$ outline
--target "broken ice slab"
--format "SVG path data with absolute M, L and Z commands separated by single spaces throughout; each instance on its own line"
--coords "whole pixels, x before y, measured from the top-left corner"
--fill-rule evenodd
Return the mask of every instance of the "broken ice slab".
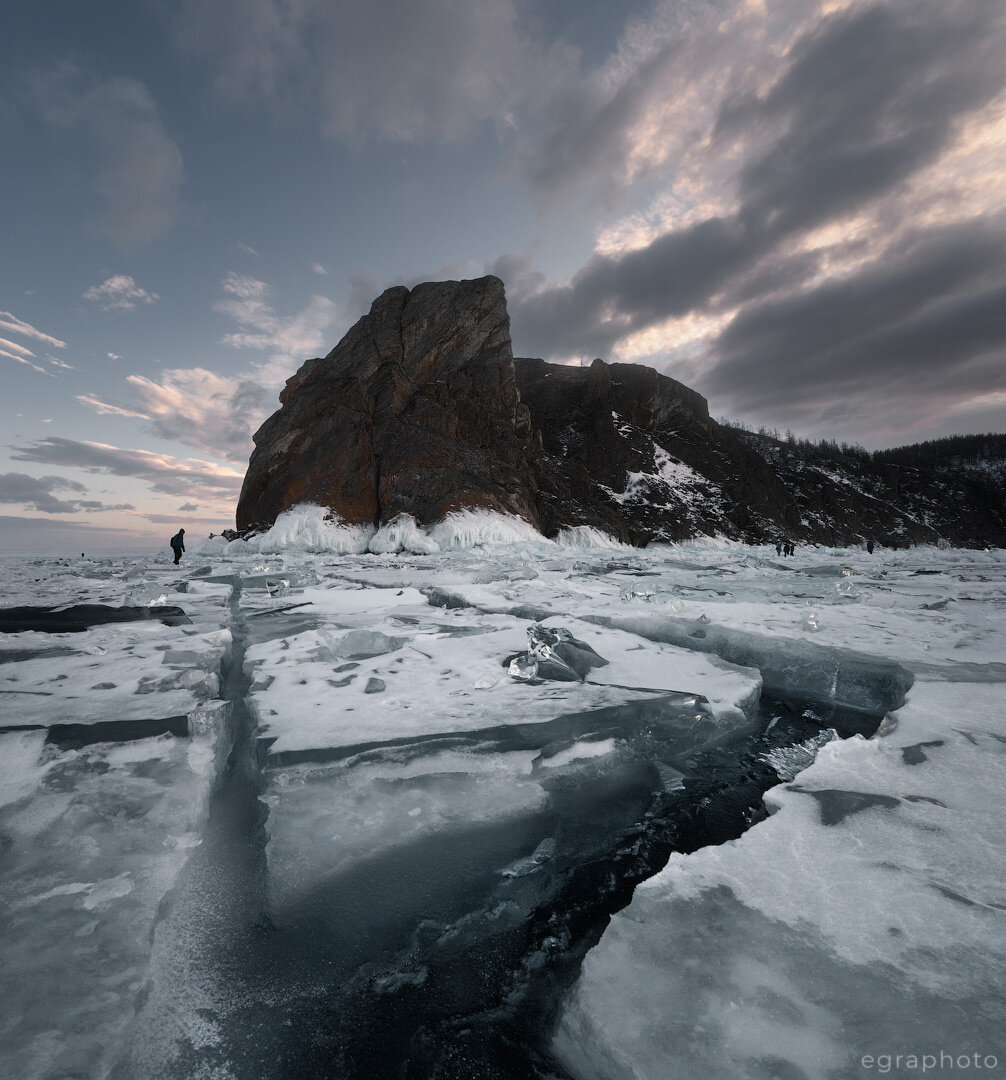
M 499 871 L 501 876 L 511 878 L 523 877 L 535 872 L 555 857 L 557 847 L 556 839 L 549 837 L 540 842 L 532 854 L 516 861 Z
M 236 737 L 236 726 L 232 701 L 226 700 L 217 700 L 203 703 L 188 714 L 187 721 L 188 732 L 193 744 L 189 754 L 190 764 L 194 769 L 201 758 L 203 770 L 208 769 L 214 784 L 222 777 Z
M 141 717 L 182 715 L 219 695 L 219 667 L 231 644 L 230 630 L 214 630 L 207 633 L 185 633 L 183 628 L 165 627 L 154 621 L 92 628 L 74 636 L 74 653 L 47 654 L 46 646 L 62 639 L 40 634 L 19 635 L 39 646 L 43 653 L 6 668 L 1 699 L 5 726 L 131 722 Z
M 254 679 L 249 705 L 258 722 L 260 734 L 272 741 L 271 755 L 344 747 L 361 742 L 361 735 L 375 742 L 434 733 L 549 721 L 557 716 L 649 699 L 674 691 L 705 700 L 710 713 L 728 732 L 754 714 L 761 687 L 758 673 L 689 651 L 574 619 L 563 619 L 561 625 L 609 664 L 589 669 L 586 679 L 528 685 L 506 677 L 497 682 L 485 676 L 488 668 L 504 673 L 500 663 L 527 636 L 527 622 L 504 615 L 463 615 L 464 622 L 485 632 L 456 636 L 443 635 L 442 619 L 425 607 L 424 618 L 396 650 L 361 659 L 353 680 L 335 679 L 335 654 L 348 636 L 312 630 L 248 649 L 245 662 Z M 365 694 L 369 678 L 379 678 L 387 688 L 382 694 Z M 412 616 L 415 609 L 380 612 L 380 616 Z M 380 647 L 386 650 L 393 635 L 381 635 Z M 381 631 L 351 631 L 371 635 Z
M 813 763 L 820 748 L 838 737 L 838 733 L 833 729 L 829 728 L 803 742 L 790 746 L 776 748 L 762 755 L 761 759 L 771 766 L 783 782 L 790 781 Z
M 525 681 L 552 681 L 571 682 L 584 679 L 593 668 L 607 666 L 608 662 L 589 644 L 575 638 L 566 627 L 545 626 L 541 624 L 535 624 L 527 629 L 528 643 L 528 652 L 505 661 L 510 677 Z
M 688 758 L 694 750 L 724 736 L 724 728 L 693 695 L 666 694 L 607 708 L 561 715 L 545 722 L 508 723 L 491 729 L 460 730 L 317 751 L 287 752 L 268 759 L 266 799 L 269 805 L 268 883 L 271 910 L 278 926 L 319 924 L 334 935 L 326 947 L 359 950 L 359 942 L 344 940 L 353 921 L 373 914 L 374 889 L 383 894 L 377 903 L 393 927 L 413 904 L 429 905 L 429 860 L 442 860 L 455 881 L 475 872 L 480 887 L 507 890 L 498 899 L 534 905 L 542 879 L 555 876 L 535 873 L 553 860 L 585 857 L 636 821 L 662 783 L 656 764 Z M 424 881 L 417 897 L 401 896 L 405 881 Z M 451 894 L 444 904 L 469 903 L 468 893 Z M 347 962 L 341 951 L 335 963 Z
M 323 644 L 318 653 L 325 652 L 334 659 L 357 660 L 380 656 L 396 651 L 409 641 L 409 637 L 390 636 L 378 631 L 358 629 L 349 631 L 341 635 L 336 635 L 326 630 L 319 631 L 319 637 Z
M 164 902 L 203 829 L 215 770 L 209 745 L 165 735 L 117 745 L 105 744 L 70 751 L 43 745 L 44 731 L 0 735 L 0 831 L 5 841 L 0 869 L 0 952 L 3 956 L 0 984 L 4 1005 L 4 1037 L 0 1042 L 0 1075 L 11 1078 L 110 1076 L 147 985 L 152 932 Z
M 732 664 L 758 669 L 768 693 L 795 696 L 881 714 L 900 706 L 913 681 L 912 673 L 897 662 L 847 649 L 835 648 L 797 639 L 783 639 L 713 624 L 707 619 L 691 620 L 664 615 L 587 617 L 598 624 L 630 631 L 650 640 L 670 643 L 704 653 L 713 653 Z
M 286 564 L 264 573 L 250 573 L 241 577 L 242 590 L 270 592 L 300 589 L 318 584 L 319 579 L 316 568 L 308 562 L 301 562 L 297 564 Z
M 771 1076 L 835 1078 L 860 1075 L 863 1054 L 939 1055 L 950 1048 L 981 1049 L 1001 1046 L 1006 957 L 1003 934 L 1002 741 L 1005 737 L 1002 684 L 916 682 L 895 730 L 883 740 L 830 741 L 795 785 L 778 786 L 765 797 L 774 814 L 731 843 L 672 857 L 664 871 L 638 887 L 629 906 L 613 917 L 599 944 L 590 951 L 562 1009 L 553 1050 L 576 1080 L 681 1080 Z M 932 745 L 929 758 L 906 768 L 905 751 Z

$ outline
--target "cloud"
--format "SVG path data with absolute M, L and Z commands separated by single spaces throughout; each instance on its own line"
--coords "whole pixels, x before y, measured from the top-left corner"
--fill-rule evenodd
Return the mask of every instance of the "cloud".
M 26 347 L 0 337 L 0 356 L 10 359 L 29 367 L 42 374 L 55 378 L 54 374 L 34 361 L 36 354 Z M 62 367 L 71 368 L 71 366 L 50 358 L 50 363 Z
M 89 472 L 140 478 L 149 484 L 154 491 L 165 495 L 194 497 L 202 501 L 233 500 L 239 492 L 244 472 L 199 459 L 179 459 L 169 455 L 140 450 L 124 449 L 113 445 L 51 437 L 25 447 L 15 447 L 11 455 L 13 460 L 81 468 Z
M 51 494 L 54 490 L 86 492 L 86 487 L 82 484 L 54 475 L 49 475 L 36 478 L 25 474 L 12 472 L 0 475 L 0 503 L 14 503 L 21 504 L 28 508 L 47 513 L 74 513 L 77 508 L 75 502 L 62 500 Z
M 822 20 L 794 43 L 774 85 L 762 96 L 737 94 L 723 102 L 716 116 L 709 155 L 727 142 L 734 153 L 738 131 L 763 134 L 762 142 L 751 136 L 738 172 L 738 202 L 731 213 L 711 216 L 660 233 L 641 246 L 595 257 L 565 285 L 542 290 L 519 306 L 514 321 L 542 348 L 571 354 L 607 350 L 620 338 L 658 321 L 709 305 L 734 278 L 753 269 L 765 256 L 776 255 L 798 232 L 818 227 L 892 191 L 946 147 L 959 117 L 990 101 L 1005 82 L 1001 69 L 988 52 L 989 17 L 979 18 L 983 5 L 954 10 L 918 2 L 882 9 L 858 9 Z M 916 15 L 924 7 L 929 21 Z
M 156 104 L 147 87 L 141 81 L 124 77 L 106 77 L 68 62 L 34 72 L 30 79 L 30 93 L 46 125 L 79 141 L 96 156 L 95 167 L 86 171 L 93 177 L 89 188 L 105 208 L 95 222 L 97 229 L 120 247 L 141 245 L 168 231 L 175 224 L 180 208 L 180 192 L 185 179 L 181 150 L 164 129 Z
M 272 289 L 265 281 L 231 272 L 221 282 L 226 298 L 214 304 L 215 310 L 232 318 L 244 329 L 224 335 L 223 343 L 236 349 L 251 349 L 269 353 L 268 359 L 257 367 L 253 376 L 265 386 L 278 388 L 306 359 L 319 353 L 327 345 L 330 328 L 339 315 L 339 308 L 334 302 L 321 295 L 313 295 L 303 310 L 291 316 L 282 316 L 276 313 L 272 300 Z
M 764 97 L 749 95 L 725 104 L 719 116 L 718 136 L 734 138 L 740 129 L 782 127 L 781 135 L 752 150 L 740 172 L 740 193 L 744 220 L 776 233 L 819 224 L 892 189 L 930 161 L 946 146 L 960 117 L 990 101 L 1003 88 L 1002 37 L 995 34 L 995 7 L 991 4 L 950 5 L 914 0 L 907 3 L 862 8 L 826 19 L 795 42 L 786 71 Z
M 233 347 L 272 351 L 299 363 L 325 344 L 325 333 L 336 317 L 338 309 L 334 302 L 320 295 L 313 296 L 305 309 L 296 315 L 285 317 L 277 315 L 271 302 L 272 290 L 267 283 L 256 278 L 229 272 L 220 284 L 229 297 L 214 304 L 214 310 L 229 316 L 246 329 L 225 335 L 222 342 Z
M 24 357 L 33 357 L 37 355 L 27 348 L 18 344 L 0 337 L 0 349 L 11 350 L 18 355 Z M 11 356 L 13 354 L 9 351 L 4 354 Z
M 193 448 L 205 454 L 245 466 L 252 448 L 252 434 L 263 422 L 279 388 L 305 360 L 327 349 L 329 330 L 339 310 L 333 302 L 316 294 L 302 311 L 286 317 L 275 312 L 270 285 L 250 276 L 229 273 L 221 283 L 226 297 L 215 304 L 215 309 L 236 321 L 242 329 L 224 336 L 223 342 L 232 347 L 266 353 L 266 358 L 253 364 L 245 374 L 237 377 L 222 376 L 201 367 L 165 370 L 157 380 L 132 373 L 126 380 L 136 403 L 107 401 L 93 394 L 78 395 L 77 400 L 101 414 L 133 417 L 147 421 L 146 431 Z
M 501 130 L 512 124 L 522 102 L 535 100 L 535 91 L 561 61 L 559 56 L 541 57 L 534 41 L 523 32 L 519 0 L 472 3 L 468 0 L 440 0 L 435 4 L 417 4 L 409 0 L 374 0 L 367 4 L 333 4 L 323 0 L 181 0 L 172 14 L 175 37 L 184 50 L 204 57 L 211 66 L 218 91 L 232 101 L 264 101 L 280 115 L 314 115 L 325 135 L 353 143 L 459 138 L 477 124 L 492 120 Z
M 72 550 L 75 555 L 84 547 L 120 547 L 138 543 L 150 546 L 157 534 L 150 531 L 96 526 L 76 519 L 67 519 L 0 515 L 0 541 L 5 551 L 22 551 L 30 553 Z
M 186 503 L 178 507 L 178 512 L 194 512 L 198 511 L 199 507 L 195 504 L 191 503 Z
M 166 370 L 159 381 L 136 375 L 128 376 L 127 381 L 140 401 L 144 416 L 150 421 L 149 430 L 163 437 L 179 442 L 208 454 L 246 465 L 251 447 L 251 435 L 265 418 L 265 406 L 270 394 L 264 386 L 251 379 L 231 379 L 200 368 Z
M 131 504 L 108 505 L 96 500 L 62 499 L 53 494 L 54 491 L 68 491 L 84 493 L 88 490 L 83 484 L 56 475 L 48 475 L 36 478 L 27 474 L 10 472 L 0 475 L 0 503 L 23 505 L 25 509 L 50 514 L 66 514 L 112 510 L 135 510 Z
M 150 292 L 136 285 L 133 277 L 119 274 L 108 278 L 100 285 L 92 286 L 82 294 L 83 299 L 96 303 L 105 311 L 129 311 L 134 310 L 138 302 L 149 305 L 155 303 L 159 298 L 158 294 Z
M 692 381 L 741 411 L 757 409 L 763 419 L 820 421 L 830 396 L 845 393 L 870 406 L 862 431 L 878 425 L 877 395 L 903 388 L 898 423 L 907 423 L 912 406 L 931 418 L 937 386 L 975 394 L 983 381 L 997 387 L 1006 331 L 994 314 L 1006 261 L 1000 238 L 1006 167 L 1006 12 L 995 2 L 949 5 L 923 0 L 834 5 L 782 0 L 776 5 L 700 6 L 659 3 L 648 20 L 629 25 L 617 54 L 588 79 L 588 92 L 570 101 L 555 143 L 543 150 L 535 175 L 545 190 L 568 190 L 571 179 L 627 192 L 640 181 L 666 183 L 646 209 L 599 229 L 596 253 L 566 281 L 544 285 L 519 258 L 499 271 L 508 285 L 513 333 L 518 351 L 557 359 L 602 356 L 648 360 Z
M 1006 221 L 995 231 L 983 225 L 957 225 L 919 231 L 844 278 L 825 281 L 815 288 L 767 301 L 739 313 L 714 343 L 716 361 L 699 386 L 705 392 L 763 414 L 773 409 L 787 413 L 788 422 L 822 428 L 835 401 L 845 401 L 855 412 L 847 421 L 865 439 L 881 420 L 908 432 L 919 417 L 927 419 L 1006 390 L 1006 353 L 1002 313 L 1006 308 Z
M 260 253 L 256 249 L 245 243 L 239 241 L 237 244 L 238 249 L 243 253 L 256 257 L 259 257 Z
M 114 415 L 144 419 L 151 419 L 146 413 L 117 404 L 104 402 L 91 393 L 86 395 L 77 395 L 77 400 L 102 415 Z
M 339 312 L 334 302 L 323 296 L 312 296 L 304 310 L 292 315 L 279 315 L 272 303 L 272 289 L 267 283 L 243 274 L 228 273 L 222 284 L 226 298 L 215 303 L 214 309 L 237 322 L 241 329 L 224 336 L 223 342 L 232 348 L 265 352 L 268 357 L 240 378 L 227 378 L 200 367 L 166 370 L 159 381 L 132 374 L 128 381 L 153 432 L 225 460 L 246 464 L 252 449 L 252 434 L 265 419 L 272 396 L 309 356 L 317 355 L 326 346 L 326 333 Z
M 128 375 L 126 381 L 138 400 L 139 408 L 102 400 L 93 394 L 78 395 L 77 400 L 102 415 L 115 415 L 150 421 L 145 427 L 148 432 L 192 447 L 204 453 L 239 463 L 246 463 L 252 446 L 251 435 L 265 418 L 265 405 L 271 393 L 265 387 L 252 379 L 232 379 L 201 368 L 170 369 L 163 372 L 159 381 L 144 376 Z
M 38 341 L 56 348 L 66 348 L 66 343 L 38 329 L 7 311 L 0 311 L 0 330 Z M 34 354 L 22 349 L 30 355 Z

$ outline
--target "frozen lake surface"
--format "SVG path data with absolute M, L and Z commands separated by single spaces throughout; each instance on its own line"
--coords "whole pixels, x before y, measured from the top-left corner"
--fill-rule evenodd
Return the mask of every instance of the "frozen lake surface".
M 1006 558 L 1002 552 L 806 550 L 780 560 L 773 551 L 711 541 L 638 550 L 604 545 L 587 532 L 555 544 L 470 519 L 462 531 L 328 536 L 290 526 L 256 547 L 210 541 L 175 568 L 166 556 L 0 560 L 5 602 L 0 643 L 0 990 L 0 1075 L 11 1078 L 268 1078 L 303 1077 L 842 1078 L 876 1073 L 885 1055 L 977 1055 L 1003 1063 L 1005 860 L 1001 809 L 1006 728 Z

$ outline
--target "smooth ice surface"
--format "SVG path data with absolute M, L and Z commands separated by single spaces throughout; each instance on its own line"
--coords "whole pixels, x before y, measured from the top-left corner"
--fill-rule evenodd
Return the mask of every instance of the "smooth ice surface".
M 594 828 L 632 829 L 655 792 L 681 792 L 695 751 L 745 729 L 763 685 L 798 696 L 820 715 L 822 733 L 766 761 L 788 780 L 765 798 L 773 814 L 733 842 L 673 858 L 611 922 L 564 1001 L 551 1049 L 574 1078 L 713 1077 L 841 1078 L 860 1075 L 863 1054 L 997 1052 L 1003 1012 L 1003 838 L 999 811 L 1006 730 L 1006 563 L 1001 552 L 800 550 L 794 559 L 720 540 L 633 550 L 581 529 L 547 542 L 514 518 L 465 511 L 426 531 L 404 518 L 378 532 L 350 528 L 303 507 L 258 541 L 193 543 L 185 559 L 0 559 L 6 605 L 180 605 L 191 622 L 177 627 L 154 621 L 97 626 L 78 634 L 0 634 L 0 949 L 3 1010 L 0 1073 L 15 1080 L 129 1073 L 126 1045 L 151 1077 L 271 1075 L 254 1039 L 336 985 L 421 993 L 428 975 L 407 963 L 412 933 L 444 954 L 489 927 L 518 926 L 573 868 L 596 857 Z M 222 675 L 240 645 L 262 771 L 242 813 L 256 821 L 257 791 L 268 809 L 260 849 L 248 856 L 280 942 L 300 941 L 304 953 L 278 954 L 260 983 L 241 981 L 227 963 L 192 970 L 168 901 L 207 832 L 210 797 L 224 772 L 234 730 Z M 505 661 L 529 649 L 528 628 L 564 629 L 608 661 L 564 682 L 513 680 Z M 212 919 L 249 880 L 216 863 L 203 868 L 214 895 L 189 897 L 183 908 L 200 956 L 225 937 Z M 827 732 L 836 705 L 891 713 L 878 738 L 839 740 Z M 187 733 L 145 735 L 141 721 L 178 725 Z

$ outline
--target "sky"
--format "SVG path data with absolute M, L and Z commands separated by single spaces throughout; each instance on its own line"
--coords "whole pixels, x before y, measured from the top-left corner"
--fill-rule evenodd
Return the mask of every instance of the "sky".
M 4 438 L 0 442 L 0 552 L 163 546 L 179 526 L 195 537 L 230 526 L 256 428 L 278 405 L 278 390 L 305 359 L 326 354 L 387 286 L 495 273 L 505 280 L 515 354 L 574 364 L 602 359 L 648 364 L 706 395 L 712 416 L 876 449 L 959 433 L 1006 430 L 1006 8 L 1000 0 L 295 0 L 104 0 L 99 9 L 71 0 L 11 6 L 0 41 L 0 355 Z

